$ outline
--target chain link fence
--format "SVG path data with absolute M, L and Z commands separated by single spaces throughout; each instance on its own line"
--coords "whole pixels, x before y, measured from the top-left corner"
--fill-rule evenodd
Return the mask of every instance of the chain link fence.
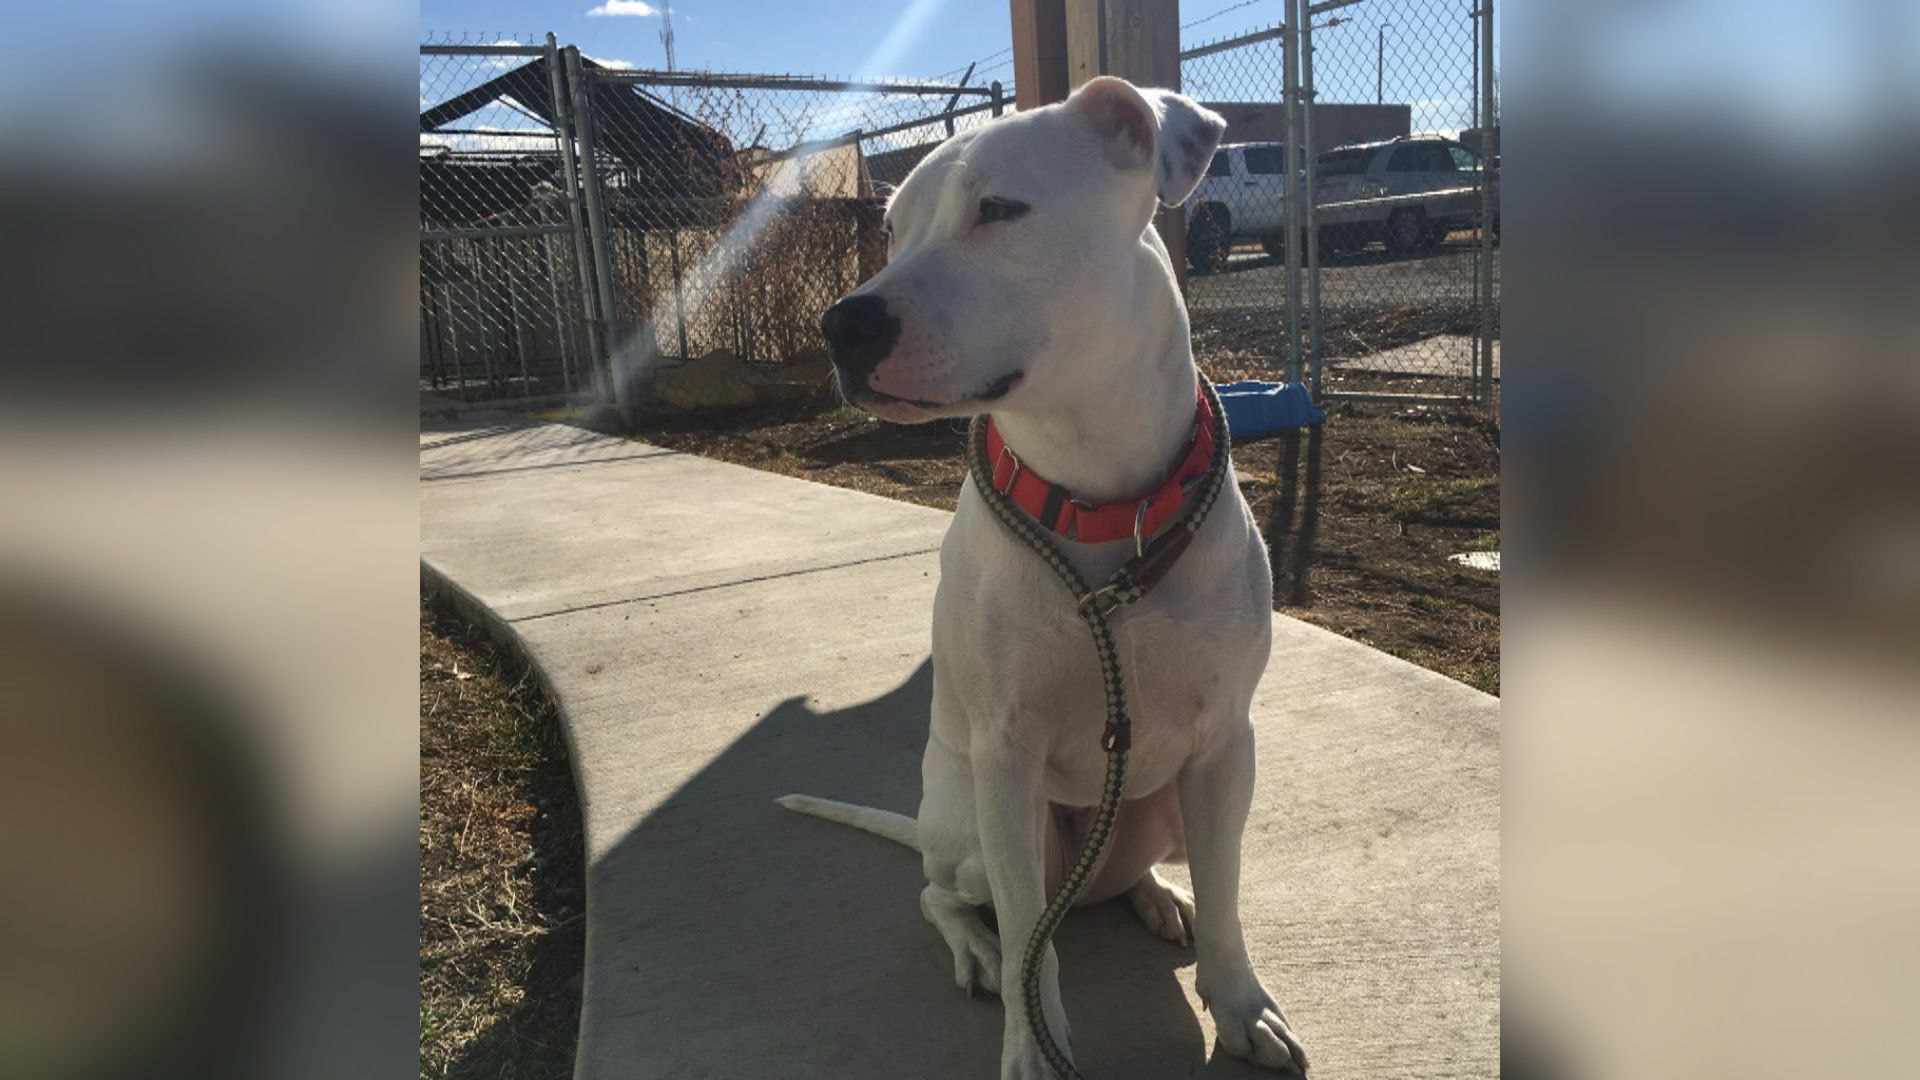
M 821 311 L 885 264 L 880 219 L 887 191 L 943 140 L 1002 113 L 1012 96 L 997 83 L 870 82 L 767 75 L 642 71 L 588 57 L 548 39 L 439 41 L 421 47 L 421 388 L 470 400 L 592 398 L 628 403 L 681 393 L 695 364 L 714 374 L 688 404 L 742 404 L 773 383 L 820 390 L 828 366 L 816 327 Z M 1187 207 L 1188 300 L 1197 351 L 1216 367 L 1271 370 L 1311 380 L 1316 396 L 1492 402 L 1498 375 L 1497 139 L 1486 0 L 1285 0 L 1300 30 L 1280 24 L 1182 51 L 1182 89 L 1229 120 L 1222 147 Z
M 1490 87 L 1481 35 L 1491 16 L 1491 0 L 1349 0 L 1308 5 L 1302 82 L 1308 92 L 1318 151 L 1310 164 L 1319 267 L 1310 284 L 1318 299 L 1314 348 L 1321 396 L 1440 396 L 1490 402 L 1497 379 L 1498 277 L 1497 119 L 1485 116 Z M 1409 130 L 1387 141 L 1355 140 L 1331 148 L 1320 136 L 1322 119 L 1349 101 L 1405 109 Z
M 1284 100 L 1285 28 L 1277 25 L 1183 50 L 1180 89 L 1228 119 L 1228 128 L 1206 174 L 1188 203 L 1189 307 L 1194 310 L 1265 318 L 1282 294 L 1275 279 L 1257 271 L 1279 263 L 1284 257 L 1288 122 Z
M 1297 38 L 1282 24 L 1183 51 L 1182 90 L 1224 115 L 1229 124 L 1222 146 L 1188 207 L 1189 306 L 1199 349 L 1244 367 L 1270 367 L 1312 379 L 1316 396 L 1489 401 L 1496 379 L 1498 254 L 1479 226 L 1489 207 L 1497 235 L 1497 124 L 1484 120 L 1482 28 L 1490 12 L 1470 0 L 1335 0 L 1306 5 Z
M 659 378 L 697 360 L 717 370 L 698 392 L 731 404 L 756 381 L 826 386 L 817 322 L 827 305 L 884 265 L 885 243 L 880 224 L 886 192 L 942 140 L 1001 113 L 1007 100 L 999 84 L 863 83 L 791 76 L 639 71 L 588 57 L 549 38 L 544 44 L 507 40 L 430 42 L 420 48 L 421 388 L 465 400 L 630 399 L 653 396 Z
M 605 68 L 579 60 L 583 131 L 599 196 L 589 195 L 588 213 L 605 241 L 605 303 L 622 378 L 639 387 L 665 366 L 716 356 L 743 364 L 801 366 L 823 385 L 825 353 L 817 328 L 821 312 L 884 265 L 886 244 L 880 227 L 886 192 L 943 139 L 998 115 L 1004 104 L 998 84 L 977 87 L 914 83 L 859 83 L 786 76 L 630 71 Z
M 506 40 L 464 42 L 440 41 L 421 47 L 419 136 L 421 388 L 467 400 L 528 399 L 604 391 L 599 345 L 588 290 L 590 272 L 565 111 L 566 94 L 556 47 Z

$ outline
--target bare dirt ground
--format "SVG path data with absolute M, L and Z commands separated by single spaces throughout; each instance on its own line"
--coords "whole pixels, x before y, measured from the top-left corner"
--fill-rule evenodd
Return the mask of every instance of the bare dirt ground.
M 1459 409 L 1336 403 L 1322 428 L 1234 446 L 1240 482 L 1270 546 L 1275 574 L 1275 608 L 1492 692 L 1499 691 L 1499 586 L 1497 574 L 1466 569 L 1446 560 L 1451 553 L 1499 549 L 1499 425 Z M 847 407 L 714 410 L 648 418 L 633 434 L 652 443 L 763 469 L 951 510 L 964 472 L 964 423 L 945 422 L 913 427 L 890 426 Z M 1277 377 L 1266 363 L 1275 333 L 1268 313 L 1260 325 L 1196 327 L 1196 349 L 1206 351 L 1201 365 L 1213 378 Z M 1449 380 L 1353 373 L 1343 385 L 1380 391 L 1437 393 L 1451 385 Z M 1424 319 L 1416 313 L 1381 315 L 1382 339 Z
M 584 950 L 584 889 L 581 827 L 570 771 L 551 708 L 526 674 L 457 617 L 423 605 L 420 632 L 420 1076 L 501 1080 L 564 1080 L 572 1075 Z

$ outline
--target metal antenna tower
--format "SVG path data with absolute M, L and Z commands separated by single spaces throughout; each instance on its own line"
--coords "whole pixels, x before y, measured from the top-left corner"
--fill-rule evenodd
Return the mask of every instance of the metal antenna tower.
M 665 70 L 671 72 L 675 70 L 674 39 L 674 34 L 671 21 L 671 0 L 663 0 L 661 28 L 659 34 L 660 40 L 664 48 L 665 56 Z

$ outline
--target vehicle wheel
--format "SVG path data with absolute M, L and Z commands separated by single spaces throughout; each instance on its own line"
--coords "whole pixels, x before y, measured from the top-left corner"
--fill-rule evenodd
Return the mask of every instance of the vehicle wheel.
M 1447 237 L 1451 231 L 1447 225 L 1437 223 L 1429 226 L 1422 236 L 1422 247 L 1431 250 L 1437 250 L 1443 247 Z
M 1392 255 L 1399 256 L 1412 253 L 1420 244 L 1427 231 L 1423 213 L 1417 210 L 1401 209 L 1393 212 L 1384 228 L 1383 242 L 1387 252 Z
M 1217 205 L 1206 205 L 1199 209 L 1189 223 L 1186 241 L 1189 266 L 1195 275 L 1204 275 L 1225 269 L 1231 241 L 1231 225 L 1229 215 L 1225 208 Z

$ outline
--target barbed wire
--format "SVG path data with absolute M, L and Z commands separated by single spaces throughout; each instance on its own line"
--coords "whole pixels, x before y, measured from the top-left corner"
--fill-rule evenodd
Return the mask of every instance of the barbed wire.
M 488 32 L 432 30 L 423 32 L 421 44 L 428 46 L 470 46 L 503 45 L 535 46 L 544 45 L 546 34 L 524 31 L 504 31 Z

